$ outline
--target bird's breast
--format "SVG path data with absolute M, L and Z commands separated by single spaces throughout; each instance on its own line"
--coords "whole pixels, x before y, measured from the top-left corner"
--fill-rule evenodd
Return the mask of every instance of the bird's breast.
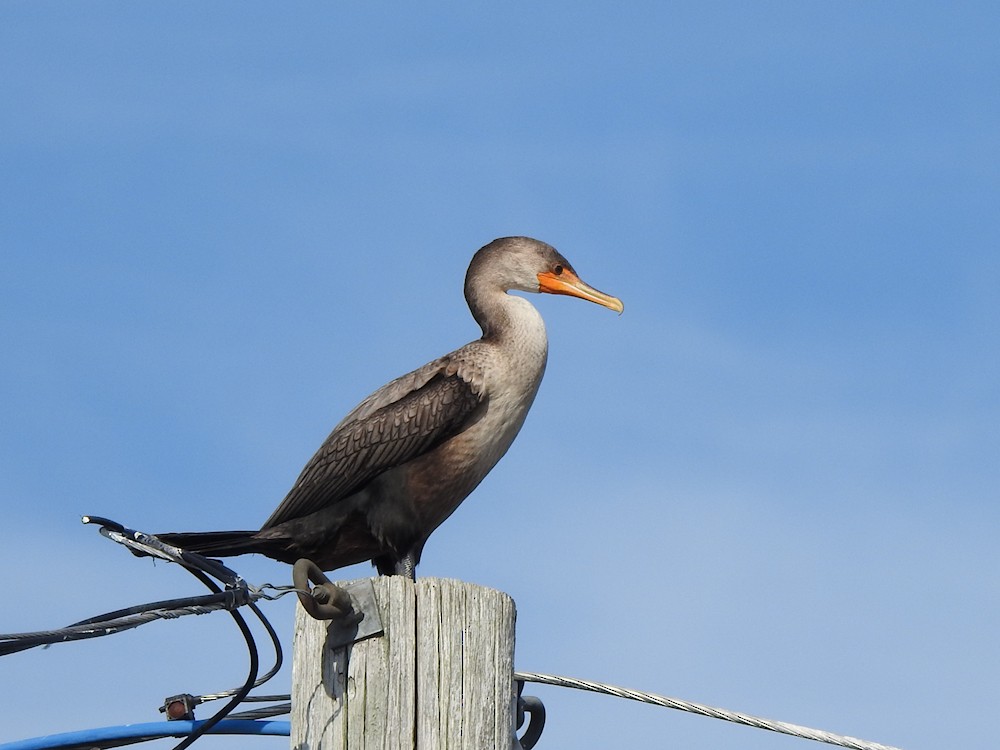
M 477 486 L 508 450 L 523 424 L 536 395 L 545 369 L 547 346 L 543 327 L 526 335 L 504 342 L 482 341 L 468 347 L 457 362 L 460 372 L 464 369 L 462 359 L 467 359 L 466 367 L 475 366 L 484 402 L 470 418 L 465 428 L 407 467 L 407 486 L 428 533 L 444 521 Z

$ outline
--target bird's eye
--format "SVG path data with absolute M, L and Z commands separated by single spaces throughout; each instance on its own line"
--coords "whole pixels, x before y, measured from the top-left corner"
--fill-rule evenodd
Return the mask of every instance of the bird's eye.
M 556 264 L 553 269 L 553 273 L 558 276 L 562 274 L 564 270 L 562 265 Z

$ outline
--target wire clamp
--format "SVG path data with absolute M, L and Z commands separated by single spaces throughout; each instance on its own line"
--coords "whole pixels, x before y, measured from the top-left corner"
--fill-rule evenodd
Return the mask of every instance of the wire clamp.
M 190 694 L 186 693 L 167 697 L 159 711 L 165 714 L 169 722 L 182 720 L 189 721 L 193 721 L 195 717 L 194 712 L 195 706 L 201 703 L 200 699 Z

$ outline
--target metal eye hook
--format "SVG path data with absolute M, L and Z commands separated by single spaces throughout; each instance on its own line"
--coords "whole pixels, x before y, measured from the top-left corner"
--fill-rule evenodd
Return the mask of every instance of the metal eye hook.
M 347 591 L 332 583 L 316 563 L 303 557 L 294 564 L 292 578 L 297 595 L 304 609 L 317 620 L 344 620 L 350 618 L 359 623 L 363 616 L 360 612 L 356 612 L 350 595 Z M 315 587 L 310 587 L 311 582 Z

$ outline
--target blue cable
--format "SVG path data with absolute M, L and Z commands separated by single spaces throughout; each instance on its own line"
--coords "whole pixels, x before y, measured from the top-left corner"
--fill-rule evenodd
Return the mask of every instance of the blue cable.
M 112 742 L 111 747 L 168 737 L 185 737 L 205 721 L 163 721 L 156 722 L 98 728 L 50 735 L 0 744 L 0 750 L 47 750 L 61 748 L 101 748 Z M 290 722 L 286 720 L 248 720 L 230 719 L 221 721 L 208 730 L 207 734 L 251 735 L 268 736 L 290 736 Z

